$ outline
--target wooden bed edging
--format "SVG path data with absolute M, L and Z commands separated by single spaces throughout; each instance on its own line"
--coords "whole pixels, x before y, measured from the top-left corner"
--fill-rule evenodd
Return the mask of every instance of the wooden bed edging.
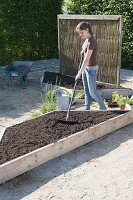
M 110 100 L 108 99 L 112 99 L 112 93 L 114 92 L 118 92 L 118 94 L 126 97 L 127 96 L 130 98 L 133 94 L 133 90 L 129 88 L 124 88 L 120 89 L 116 88 L 117 89 L 102 89 L 98 90 L 98 91 L 102 97 L 102 98 Z M 73 91 L 73 89 L 69 89 L 64 87 L 58 86 L 57 87 L 57 88 L 62 89 L 63 91 L 63 89 L 70 93 L 71 95 Z M 83 93 L 85 92 L 82 90 L 77 90 L 75 91 L 79 91 Z
M 81 146 L 90 142 L 105 135 L 123 127 L 129 124 L 133 123 L 133 111 L 129 111 L 129 112 L 122 114 L 119 116 L 113 118 L 94 126 L 88 129 L 83 130 L 68 137 L 60 140 L 54 143 L 50 144 L 46 146 L 33 151 L 29 153 L 12 160 L 1 165 L 0 166 L 0 184 L 5 182 L 34 168 L 52 159 L 62 155 Z
M 131 97 L 133 94 L 133 90 L 128 88 L 124 88 L 126 89 L 104 89 L 98 90 L 101 96 L 105 99 L 112 99 L 112 93 L 114 92 L 118 92 L 119 95 Z

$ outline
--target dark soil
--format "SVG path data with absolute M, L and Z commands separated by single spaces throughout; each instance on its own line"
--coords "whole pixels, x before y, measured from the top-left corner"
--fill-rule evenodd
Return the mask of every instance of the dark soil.
M 108 107 L 118 107 L 118 106 L 117 102 L 110 100 L 106 100 L 107 102 Z
M 126 89 L 124 87 L 115 85 L 116 84 L 110 84 L 97 82 L 97 88 L 98 90 L 105 89 Z
M 0 164 L 2 164 L 13 159 L 23 155 L 44 146 L 57 141 L 58 140 L 69 136 L 70 135 L 75 133 L 93 126 L 114 117 L 119 115 L 121 113 L 114 111 L 78 111 L 70 112 L 70 115 L 69 120 L 74 120 L 78 121 L 78 123 L 71 125 L 72 124 L 57 123 L 57 118 L 60 119 L 64 119 L 65 121 L 66 116 L 66 112 L 64 111 L 58 111 L 60 112 L 55 111 L 46 115 L 41 116 L 37 118 L 15 125 L 11 127 L 7 128 L 2 139 L 0 143 Z
M 44 75 L 41 81 L 43 82 L 41 83 L 50 83 L 54 85 L 57 85 L 68 88 L 68 89 L 72 89 L 74 86 L 75 82 L 75 78 L 74 76 L 64 75 L 60 74 L 62 73 L 57 73 L 46 71 L 45 70 Z M 97 80 L 97 88 L 98 90 L 107 89 L 118 89 L 123 88 L 122 86 L 118 86 L 114 84 L 110 84 L 102 82 L 98 82 Z M 77 83 L 77 85 L 76 89 L 79 90 L 83 90 L 83 86 L 82 79 L 79 79 Z

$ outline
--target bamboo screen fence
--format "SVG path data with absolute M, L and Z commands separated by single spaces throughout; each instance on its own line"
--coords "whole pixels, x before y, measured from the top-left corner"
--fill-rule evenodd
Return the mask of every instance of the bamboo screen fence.
M 91 24 L 94 35 L 96 37 L 98 44 L 98 48 L 97 61 L 99 66 L 98 79 L 100 81 L 117 84 L 118 86 L 120 83 L 120 76 L 121 58 L 121 54 L 122 32 L 122 17 L 119 15 L 93 15 L 95 16 L 89 15 L 58 15 L 58 46 L 59 50 L 60 70 L 61 73 L 67 75 L 76 75 L 78 70 L 78 66 L 80 61 L 80 52 L 82 47 L 83 39 L 76 33 L 75 28 L 78 23 L 82 21 L 87 21 Z

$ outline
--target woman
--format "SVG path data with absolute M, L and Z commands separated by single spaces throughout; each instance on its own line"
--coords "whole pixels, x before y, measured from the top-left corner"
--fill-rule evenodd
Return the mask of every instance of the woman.
M 81 55 L 82 53 L 84 57 L 81 68 L 75 78 L 75 80 L 78 80 L 81 76 L 82 74 L 82 79 L 84 88 L 85 98 L 85 106 L 86 110 L 90 110 L 91 101 L 91 97 L 98 103 L 101 110 L 106 110 L 106 107 L 102 98 L 96 88 L 96 79 L 97 75 L 98 67 L 96 60 L 97 48 L 97 42 L 93 35 L 90 25 L 88 22 L 81 22 L 77 25 L 76 30 L 83 39 L 85 39 L 85 41 L 83 45 L 82 44 L 82 48 Z

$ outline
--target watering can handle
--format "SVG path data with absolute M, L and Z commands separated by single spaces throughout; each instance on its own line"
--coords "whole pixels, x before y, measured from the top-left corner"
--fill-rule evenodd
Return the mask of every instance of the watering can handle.
M 65 94 L 68 94 L 68 91 L 63 88 L 57 88 L 55 91 L 59 92 L 63 91 L 67 93 Z

